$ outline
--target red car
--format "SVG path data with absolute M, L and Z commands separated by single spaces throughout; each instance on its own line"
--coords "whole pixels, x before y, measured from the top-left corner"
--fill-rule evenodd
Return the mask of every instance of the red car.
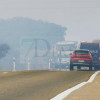
M 71 56 L 70 63 L 70 70 L 73 70 L 74 65 L 75 66 L 79 67 L 77 68 L 80 69 L 82 65 L 83 66 L 88 66 L 90 71 L 91 69 L 92 71 L 92 57 L 90 52 L 88 51 L 90 50 L 79 49 L 81 50 L 75 50 Z

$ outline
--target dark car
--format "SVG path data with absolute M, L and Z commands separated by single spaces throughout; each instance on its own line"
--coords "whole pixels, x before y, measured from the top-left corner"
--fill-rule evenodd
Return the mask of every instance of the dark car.
M 82 42 L 80 45 L 80 49 L 85 49 L 89 50 L 92 56 L 93 62 L 93 66 L 95 70 L 100 70 L 100 48 L 99 43 L 92 43 Z
M 85 50 L 81 49 L 79 50 L 75 50 L 71 56 L 70 61 L 70 70 L 73 70 L 74 65 L 75 66 L 79 67 L 77 68 L 80 69 L 82 65 L 83 66 L 88 66 L 90 71 L 91 69 L 92 71 L 92 57 L 90 52 L 88 51 L 90 50 Z

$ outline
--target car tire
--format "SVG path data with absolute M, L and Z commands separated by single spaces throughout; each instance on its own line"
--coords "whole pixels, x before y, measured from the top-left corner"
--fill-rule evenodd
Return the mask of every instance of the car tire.
M 73 65 L 71 63 L 70 65 L 70 71 L 74 70 L 73 69 Z
M 92 65 L 89 66 L 89 71 L 92 71 Z

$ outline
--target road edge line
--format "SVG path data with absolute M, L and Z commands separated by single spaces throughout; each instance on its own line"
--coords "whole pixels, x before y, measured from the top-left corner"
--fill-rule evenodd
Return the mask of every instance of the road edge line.
M 49 100 L 63 100 L 65 98 L 74 91 L 80 88 L 88 83 L 94 82 L 93 81 L 98 74 L 99 72 L 100 74 L 100 71 L 98 71 L 96 72 L 92 75 L 88 81 L 84 82 L 81 83 L 73 87 L 68 89 L 65 91 L 59 94 L 53 98 Z
M 3 74 L 7 74 L 9 72 L 3 72 Z

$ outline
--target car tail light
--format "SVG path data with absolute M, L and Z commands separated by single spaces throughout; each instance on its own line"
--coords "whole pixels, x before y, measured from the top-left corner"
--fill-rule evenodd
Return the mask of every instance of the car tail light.
M 71 55 L 71 58 L 75 58 L 76 57 L 75 52 Z
M 89 53 L 88 56 L 88 58 L 92 59 L 92 57 Z

